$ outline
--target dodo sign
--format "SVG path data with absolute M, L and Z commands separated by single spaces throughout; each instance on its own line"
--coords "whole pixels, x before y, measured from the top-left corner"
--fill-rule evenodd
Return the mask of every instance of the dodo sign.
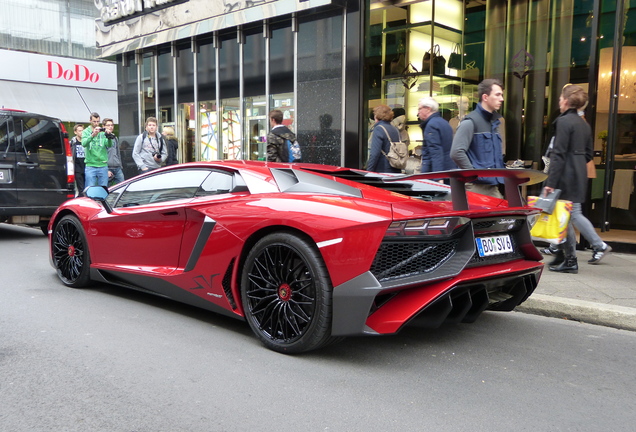
M 87 66 L 75 64 L 70 67 L 65 69 L 60 63 L 53 61 L 47 61 L 47 77 L 51 79 L 62 79 L 68 81 L 97 83 L 101 76 L 96 72 L 91 72 Z

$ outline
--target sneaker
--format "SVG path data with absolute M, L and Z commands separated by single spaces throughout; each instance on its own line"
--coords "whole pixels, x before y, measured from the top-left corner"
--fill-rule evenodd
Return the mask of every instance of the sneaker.
M 540 249 L 540 252 L 545 255 L 556 255 L 559 251 L 559 249 L 555 246 L 552 244 L 551 243 L 548 247 Z
M 612 250 L 611 246 L 610 246 L 605 243 L 604 244 L 604 249 L 600 250 L 594 250 L 592 256 L 592 258 L 587 262 L 590 264 L 596 264 L 600 262 L 606 254 L 610 253 Z

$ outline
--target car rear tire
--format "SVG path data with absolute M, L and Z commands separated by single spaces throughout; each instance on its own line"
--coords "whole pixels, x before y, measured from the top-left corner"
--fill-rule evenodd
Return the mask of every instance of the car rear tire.
M 241 284 L 241 295 L 245 316 L 252 330 L 266 347 L 278 352 L 291 354 L 304 352 L 319 348 L 338 339 L 331 336 L 332 305 L 332 286 L 326 267 L 318 250 L 313 244 L 291 233 L 273 233 L 259 240 L 248 254 L 243 268 Z
M 54 264 L 58 275 L 61 280 L 66 286 L 76 288 L 88 287 L 91 283 L 90 278 L 90 255 L 86 238 L 83 228 L 79 220 L 75 216 L 69 215 L 65 215 L 55 226 L 52 235 L 51 242 Z

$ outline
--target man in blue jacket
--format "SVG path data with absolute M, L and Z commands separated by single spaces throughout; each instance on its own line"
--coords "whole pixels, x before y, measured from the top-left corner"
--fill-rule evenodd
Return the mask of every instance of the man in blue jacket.
M 478 92 L 479 102 L 475 110 L 466 116 L 459 125 L 452 143 L 451 156 L 460 169 L 504 168 L 502 138 L 499 131 L 502 116 L 496 111 L 501 107 L 503 100 L 503 87 L 500 81 L 493 79 L 485 79 L 478 86 Z M 491 178 L 478 178 L 475 182 L 466 184 L 466 188 L 471 191 L 499 198 L 504 198 L 499 190 L 499 185 L 504 183 L 502 178 L 495 177 Z
M 420 125 L 423 133 L 422 162 L 421 173 L 436 172 L 456 169 L 457 167 L 451 158 L 450 154 L 453 138 L 453 131 L 448 121 L 443 118 L 439 112 L 439 105 L 432 97 L 427 97 L 419 100 L 418 105 L 418 118 L 422 121 Z

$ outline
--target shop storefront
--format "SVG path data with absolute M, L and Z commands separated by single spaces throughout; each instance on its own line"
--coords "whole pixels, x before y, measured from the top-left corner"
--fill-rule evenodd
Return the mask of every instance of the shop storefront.
M 286 124 L 298 134 L 305 161 L 362 167 L 366 159 L 370 109 L 381 103 L 404 109 L 412 143 L 422 142 L 416 115 L 417 100 L 433 95 L 441 105 L 443 116 L 453 122 L 475 106 L 477 82 L 486 77 L 498 78 L 505 84 L 505 159 L 521 161 L 542 170 L 541 158 L 550 134 L 550 126 L 558 111 L 558 97 L 565 83 L 577 83 L 588 90 L 591 98 L 585 114 L 594 131 L 597 178 L 591 181 L 590 214 L 597 227 L 636 230 L 636 202 L 633 192 L 636 157 L 636 100 L 632 45 L 636 45 L 636 9 L 623 2 L 595 0 L 484 1 L 478 0 L 225 0 L 221 2 L 165 0 L 147 8 L 146 2 L 132 2 L 125 15 L 107 1 L 103 2 L 97 37 L 102 57 L 117 57 L 121 135 L 138 135 L 146 116 L 156 115 L 162 124 L 176 125 L 182 149 L 181 160 L 238 159 L 263 159 L 268 128 L 267 112 L 275 107 L 284 111 Z
M 114 10 L 104 7 L 98 25 L 98 41 L 102 56 L 118 58 L 120 125 L 121 136 L 138 134 L 148 116 L 156 116 L 162 125 L 174 125 L 180 141 L 180 160 L 245 159 L 264 160 L 269 123 L 267 113 L 276 107 L 284 112 L 284 123 L 297 133 L 304 148 L 304 159 L 314 162 L 344 165 L 341 137 L 344 119 L 343 103 L 349 93 L 352 107 L 360 100 L 359 88 L 343 89 L 346 9 L 327 0 L 262 0 L 249 2 L 241 1 L 207 2 L 200 1 L 164 2 L 163 9 L 151 8 L 134 11 L 134 20 L 111 20 Z M 119 34 L 128 34 L 128 38 L 121 40 Z M 348 164 L 360 156 L 354 154 Z

